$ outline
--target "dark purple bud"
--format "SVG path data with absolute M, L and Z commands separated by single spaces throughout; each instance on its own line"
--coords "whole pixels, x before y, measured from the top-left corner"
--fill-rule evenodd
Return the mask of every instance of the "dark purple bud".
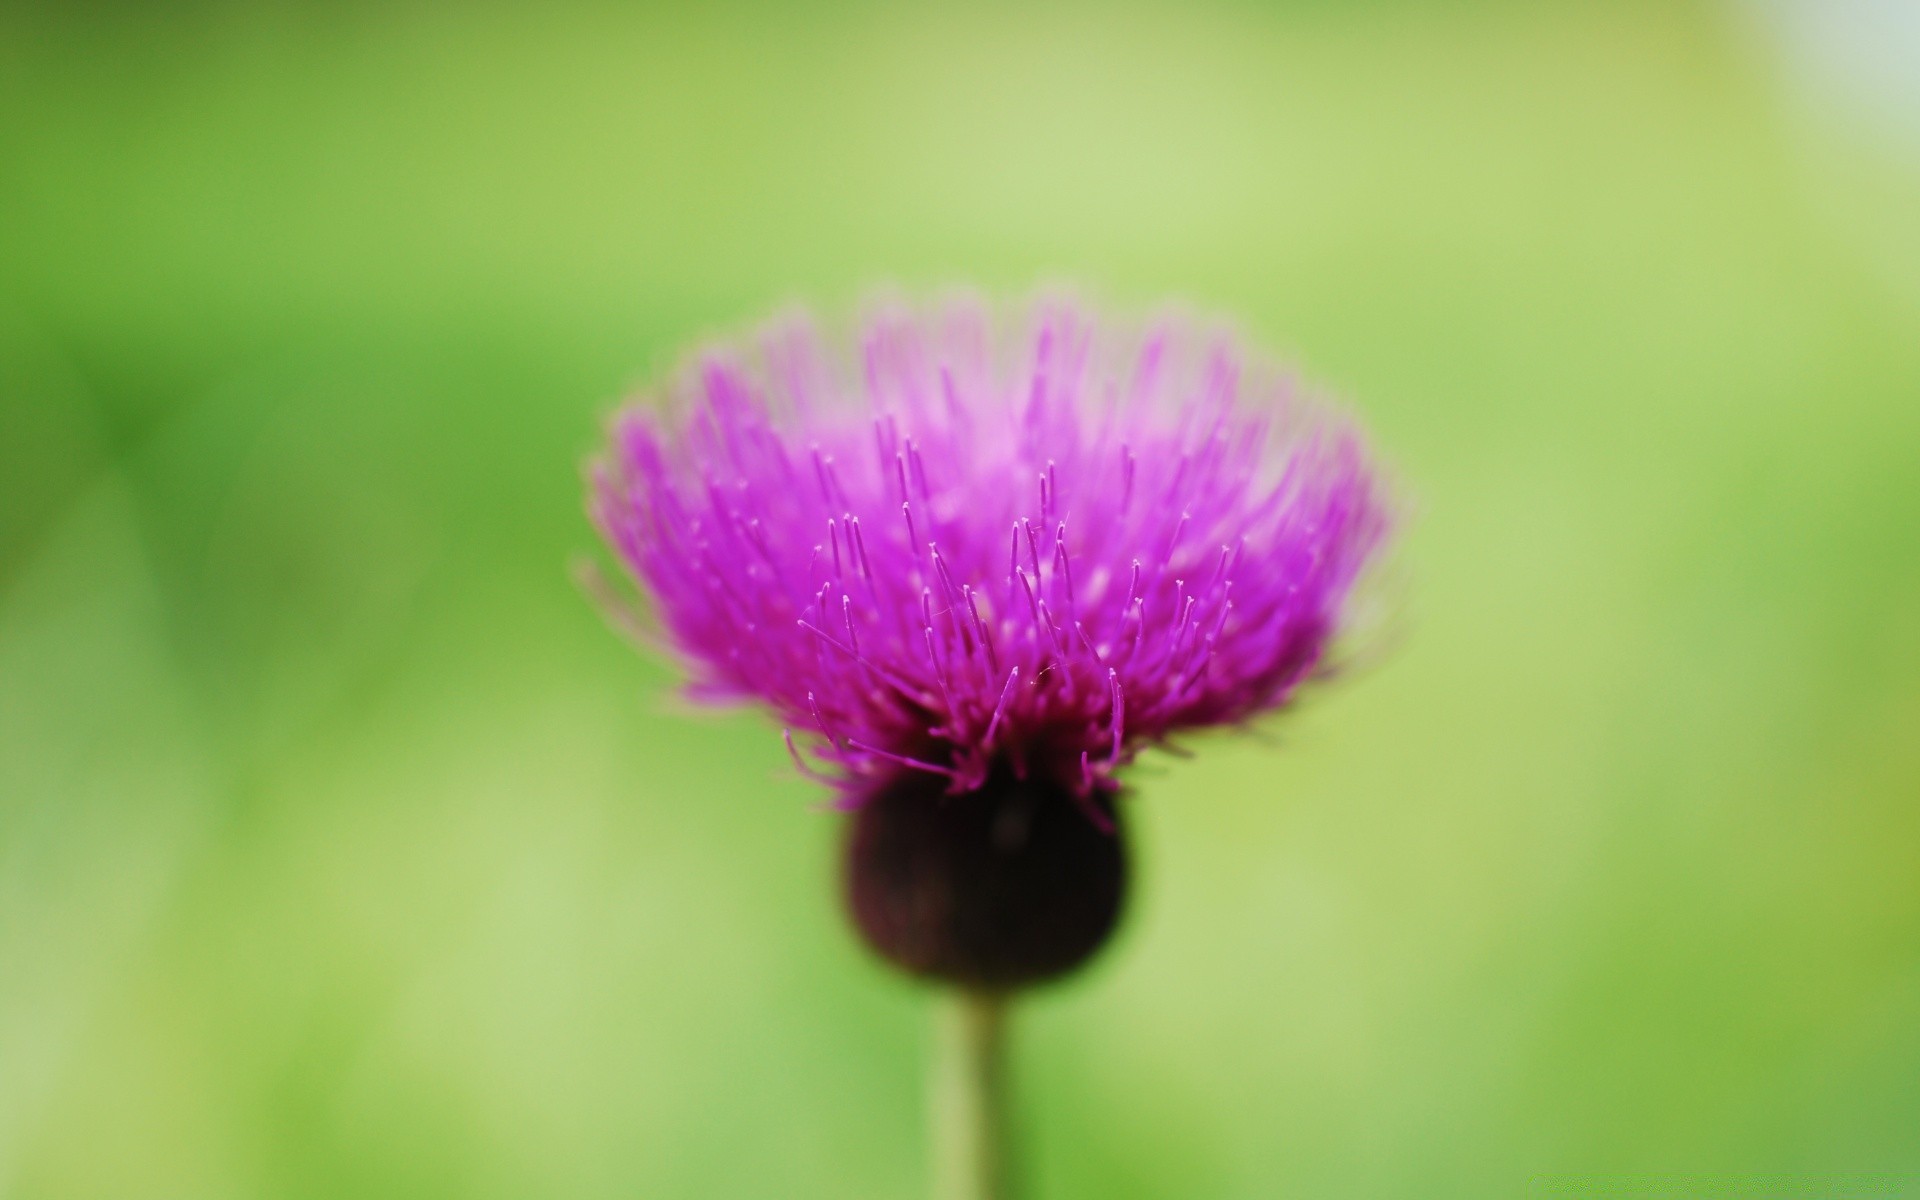
M 1021 781 L 1004 771 L 995 772 L 979 790 L 949 796 L 943 778 L 910 770 L 870 796 L 848 817 L 844 881 L 851 918 L 871 948 L 908 973 L 982 991 L 1003 991 L 1043 982 L 1069 972 L 1089 959 L 1112 933 L 1121 912 L 1127 875 L 1125 847 L 1113 796 L 1102 792 L 1083 799 L 1043 777 Z

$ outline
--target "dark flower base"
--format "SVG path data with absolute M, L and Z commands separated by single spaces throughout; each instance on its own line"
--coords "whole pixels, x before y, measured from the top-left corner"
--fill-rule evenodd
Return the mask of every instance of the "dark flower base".
M 875 951 L 911 974 L 985 991 L 1009 990 L 1060 976 L 1082 964 L 1106 941 L 1121 914 L 1127 871 L 1122 832 L 1111 795 L 1079 800 L 1058 785 L 1001 772 L 976 792 L 947 796 L 942 778 L 917 772 L 904 775 L 870 797 L 849 817 L 845 861 L 847 898 L 853 922 Z

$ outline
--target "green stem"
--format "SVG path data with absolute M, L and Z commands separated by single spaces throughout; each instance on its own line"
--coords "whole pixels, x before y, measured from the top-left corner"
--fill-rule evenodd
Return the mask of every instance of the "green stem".
M 1006 997 L 962 990 L 941 994 L 935 1016 L 934 1052 L 930 1075 L 934 1200 L 1009 1200 L 1012 1196 L 1006 1093 L 1005 1049 Z

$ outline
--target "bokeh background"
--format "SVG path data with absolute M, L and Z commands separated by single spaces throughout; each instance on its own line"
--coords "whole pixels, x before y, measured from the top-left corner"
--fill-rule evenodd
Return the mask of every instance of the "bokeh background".
M 667 671 L 612 635 L 571 576 L 595 551 L 578 477 L 612 404 L 698 338 L 799 298 L 842 312 L 870 286 L 1078 280 L 1122 308 L 1173 295 L 1228 312 L 1366 415 L 1415 509 L 1399 552 L 1404 632 L 1391 654 L 1251 739 L 1140 769 L 1141 890 L 1124 937 L 1094 970 L 1021 1014 L 1018 1096 L 1035 1196 L 1920 1195 L 1920 15 L 1900 4 L 1303 4 L 518 6 L 395 3 L 17 7 L 0 14 L 0 1194 L 11 1198 L 919 1196 L 924 995 L 870 965 L 841 926 L 829 890 L 836 830 L 760 718 L 684 712 Z

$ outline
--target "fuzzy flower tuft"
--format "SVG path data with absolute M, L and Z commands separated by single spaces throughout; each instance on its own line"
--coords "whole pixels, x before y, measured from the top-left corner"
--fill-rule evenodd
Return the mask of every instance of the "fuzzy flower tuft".
M 1119 768 L 1174 731 L 1234 723 L 1283 704 L 1321 661 L 1357 576 L 1383 541 L 1388 515 L 1361 437 L 1339 418 L 1295 397 L 1289 378 L 1242 354 L 1230 338 L 1172 317 L 1130 332 L 1063 300 L 1038 303 L 1019 338 L 997 337 L 993 310 L 964 300 L 930 310 L 889 309 L 867 321 L 849 366 L 800 318 L 770 323 L 752 343 L 710 349 L 679 375 L 666 407 L 636 403 L 616 418 L 610 451 L 593 471 L 591 505 L 601 530 L 650 595 L 669 641 L 690 663 L 698 699 L 763 701 L 791 726 L 786 740 L 800 769 L 835 786 L 852 805 L 910 772 L 943 778 L 948 792 L 976 791 L 992 776 L 1039 777 L 1079 798 L 1098 820 Z

